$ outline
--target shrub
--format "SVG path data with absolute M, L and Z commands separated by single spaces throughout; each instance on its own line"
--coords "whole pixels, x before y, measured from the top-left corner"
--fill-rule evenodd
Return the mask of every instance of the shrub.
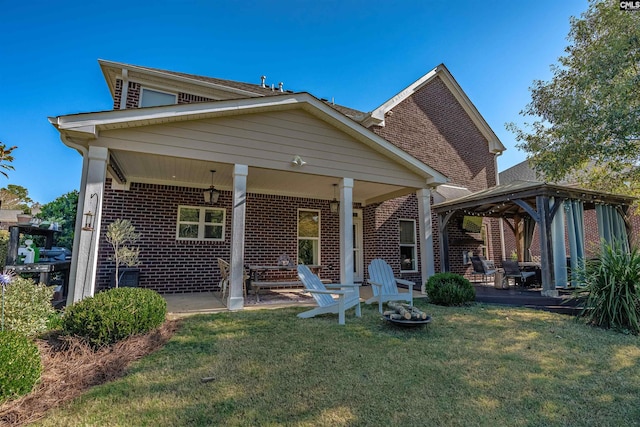
M 6 286 L 4 302 L 5 310 L 4 326 L 6 330 L 15 331 L 27 336 L 33 336 L 48 330 L 48 320 L 56 312 L 51 302 L 54 291 L 54 287 L 48 287 L 43 284 L 36 284 L 33 280 L 17 276 Z
M 582 309 L 579 316 L 589 324 L 599 327 L 631 333 L 636 335 L 640 333 L 640 251 L 636 246 L 629 251 L 618 242 L 611 245 L 603 244 L 598 260 L 588 260 L 583 270 L 577 272 L 577 276 L 584 286 L 575 293 L 574 298 L 583 298 Z
M 470 281 L 459 275 L 451 273 L 437 273 L 430 278 L 426 285 L 426 289 L 430 302 L 435 304 L 448 306 L 453 305 L 461 305 L 475 300 L 475 289 Z
M 0 403 L 10 398 L 18 397 L 26 394 L 30 392 L 39 379 L 42 371 L 42 365 L 38 348 L 29 338 L 16 332 L 10 331 L 2 331 L 0 334 Z
M 164 322 L 166 315 L 166 301 L 156 292 L 148 289 L 136 288 L 115 288 L 97 294 L 93 297 L 87 298 L 67 308 L 63 316 L 62 325 L 64 334 L 78 336 L 84 339 L 94 348 L 111 344 L 136 334 L 145 333 L 159 326 Z

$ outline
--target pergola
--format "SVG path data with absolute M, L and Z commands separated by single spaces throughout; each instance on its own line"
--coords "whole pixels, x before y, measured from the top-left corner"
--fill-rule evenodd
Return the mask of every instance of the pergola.
M 541 251 L 542 293 L 546 296 L 557 296 L 556 284 L 566 282 L 566 256 L 565 231 L 568 235 L 572 268 L 576 267 L 584 258 L 584 210 L 596 210 L 600 238 L 610 242 L 616 240 L 629 241 L 631 230 L 629 219 L 629 210 L 635 199 L 631 197 L 587 190 L 572 186 L 566 186 L 534 181 L 515 181 L 508 184 L 500 185 L 456 199 L 436 204 L 432 208 L 438 217 L 441 267 L 441 271 L 449 271 L 449 243 L 447 226 L 452 218 L 463 216 L 474 216 L 502 218 L 515 235 L 517 244 L 518 260 L 527 261 L 529 256 L 527 249 L 531 245 L 535 224 L 539 228 Z

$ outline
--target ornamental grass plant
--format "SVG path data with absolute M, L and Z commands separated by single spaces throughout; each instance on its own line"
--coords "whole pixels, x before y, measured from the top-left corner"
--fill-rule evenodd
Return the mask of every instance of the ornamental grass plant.
M 575 296 L 583 301 L 580 317 L 590 325 L 637 335 L 640 334 L 640 250 L 636 246 L 627 251 L 626 246 L 619 241 L 612 244 L 603 243 L 598 259 L 586 260 L 585 268 L 577 273 L 578 280 L 584 284 L 576 292 Z

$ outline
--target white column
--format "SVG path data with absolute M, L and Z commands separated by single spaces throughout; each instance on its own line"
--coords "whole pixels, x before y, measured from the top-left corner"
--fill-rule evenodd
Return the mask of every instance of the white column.
M 81 191 L 82 195 L 79 199 L 78 216 L 91 211 L 93 223 L 91 228 L 84 229 L 84 218 L 80 223 L 76 222 L 74 245 L 70 275 L 70 279 L 67 304 L 70 305 L 86 297 L 94 295 L 96 274 L 98 247 L 98 242 L 100 234 L 103 193 L 107 167 L 108 153 L 108 148 L 91 146 L 88 151 L 87 158 L 83 165 L 83 172 Z
M 354 183 L 352 178 L 343 178 L 340 184 L 340 211 L 339 215 L 340 225 L 340 283 L 349 284 L 353 284 L 353 271 L 354 267 L 353 250 L 353 187 Z
M 235 164 L 233 174 L 233 196 L 231 242 L 231 250 L 229 295 L 227 303 L 228 310 L 241 310 L 244 306 L 243 286 L 244 274 L 244 251 L 245 229 L 246 201 L 246 191 L 247 185 L 248 165 Z
M 128 70 L 126 69 L 122 69 L 122 86 L 120 102 L 119 109 L 124 110 L 122 109 L 126 109 L 127 100 L 128 96 L 128 85 L 129 87 Z
M 435 270 L 432 227 L 431 210 L 431 189 L 419 189 L 416 194 L 418 200 L 419 222 L 420 222 L 419 229 L 420 260 L 421 274 L 421 291 L 424 295 L 426 292 L 425 286 L 428 279 L 435 274 Z

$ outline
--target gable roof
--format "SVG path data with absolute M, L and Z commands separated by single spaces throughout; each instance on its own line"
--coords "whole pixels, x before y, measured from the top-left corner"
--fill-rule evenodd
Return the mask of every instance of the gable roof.
M 487 140 L 489 145 L 489 151 L 493 153 L 500 153 L 506 149 L 499 139 L 451 74 L 444 64 L 441 64 L 414 82 L 394 96 L 375 109 L 364 119 L 363 124 L 368 127 L 373 125 L 384 126 L 385 114 L 439 76 L 473 122 L 478 129 Z
M 261 85 L 208 77 L 197 75 L 166 70 L 99 59 L 98 61 L 112 96 L 115 96 L 116 82 L 119 79 L 127 79 L 132 77 L 153 82 L 166 82 L 167 78 L 176 82 L 176 84 L 195 85 L 206 88 L 224 91 L 234 95 L 234 97 L 252 97 L 275 96 L 284 93 Z
M 521 162 L 499 173 L 499 184 L 506 184 L 510 183 L 514 181 L 536 181 L 539 179 L 538 175 L 534 169 L 530 167 L 528 159 Z
M 167 70 L 98 59 L 99 63 L 112 96 L 115 97 L 116 83 L 118 79 L 130 78 L 144 81 L 161 86 L 169 80 L 175 81 L 176 89 L 180 89 L 182 85 L 190 85 L 190 88 L 184 87 L 184 89 L 193 92 L 193 87 L 199 87 L 202 95 L 214 99 L 218 99 L 210 93 L 206 94 L 207 90 L 225 92 L 229 95 L 224 99 L 249 98 L 281 95 L 287 93 L 295 93 L 295 91 L 274 89 L 270 87 L 262 87 L 262 85 L 204 76 Z M 351 108 L 333 103 L 323 99 L 326 104 L 347 116 L 357 121 L 364 119 L 367 113 Z
M 101 130 L 106 130 L 135 127 L 223 116 L 285 110 L 299 108 L 317 117 L 391 159 L 403 165 L 408 169 L 425 178 L 425 184 L 437 185 L 447 182 L 447 178 L 443 175 L 376 134 L 347 117 L 320 100 L 307 93 L 285 93 L 275 97 L 245 98 L 188 104 L 178 104 L 163 106 L 76 114 L 49 118 L 50 123 L 64 136 L 77 140 L 87 140 L 96 139 Z
M 531 206 L 536 206 L 536 196 L 555 197 L 563 199 L 582 200 L 585 204 L 585 209 L 593 209 L 596 204 L 609 204 L 625 206 L 630 206 L 635 201 L 634 197 L 584 189 L 579 187 L 554 184 L 538 181 L 520 181 L 516 180 L 506 184 L 502 184 L 461 197 L 439 203 L 433 205 L 433 211 L 437 214 L 458 211 L 465 211 L 472 215 L 478 215 L 490 217 L 512 217 L 520 214 L 526 210 L 515 200 L 524 200 Z

